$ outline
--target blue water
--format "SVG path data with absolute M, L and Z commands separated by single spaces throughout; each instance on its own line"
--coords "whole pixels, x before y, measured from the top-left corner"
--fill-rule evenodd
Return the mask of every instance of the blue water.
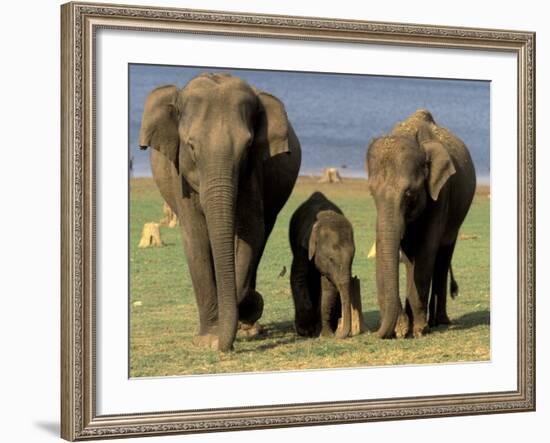
M 149 153 L 138 149 L 138 136 L 144 101 L 148 93 L 155 87 L 166 84 L 174 84 L 181 87 L 198 74 L 206 71 L 227 72 L 245 79 L 252 85 L 269 92 L 282 100 L 302 145 L 303 155 L 301 175 L 320 174 L 324 167 L 338 167 L 343 176 L 366 177 L 364 166 L 366 148 L 370 140 L 391 130 L 392 126 L 419 108 L 426 108 L 431 111 L 438 124 L 449 129 L 462 139 L 470 149 L 476 168 L 479 181 L 487 181 L 490 169 L 490 81 L 431 79 L 359 75 L 247 70 L 146 65 L 131 65 L 129 71 L 130 143 L 130 154 L 133 158 L 133 172 L 135 176 L 150 176 Z

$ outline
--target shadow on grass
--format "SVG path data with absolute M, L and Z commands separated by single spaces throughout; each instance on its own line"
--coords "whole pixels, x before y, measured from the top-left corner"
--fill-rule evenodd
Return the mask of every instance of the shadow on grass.
M 478 311 L 465 314 L 453 321 L 452 326 L 454 330 L 461 330 L 470 329 L 478 326 L 485 325 L 490 325 L 490 311 L 486 310 Z
M 258 345 L 254 347 L 254 351 L 262 351 L 272 349 L 279 346 L 304 341 L 311 340 L 311 337 L 303 337 L 296 334 L 294 330 L 294 321 L 281 321 L 279 322 L 269 323 L 264 325 L 264 333 L 251 337 L 244 337 L 239 340 L 245 343 L 257 343 Z M 474 328 L 478 326 L 490 324 L 490 311 L 485 310 L 465 314 L 452 322 L 452 330 L 465 330 Z M 374 333 L 378 329 L 380 318 L 380 312 L 377 310 L 363 312 L 363 316 L 368 329 L 368 333 Z M 432 333 L 443 333 L 449 329 L 448 325 L 432 328 Z M 236 352 L 250 352 L 250 349 L 244 349 Z
M 241 337 L 240 340 L 250 342 L 259 341 L 285 336 L 289 333 L 294 333 L 294 325 L 293 321 L 285 321 L 270 323 L 263 324 L 260 319 L 260 324 L 262 324 L 263 332 L 257 335 L 249 337 Z
M 297 334 L 294 329 L 294 321 L 281 321 L 263 325 L 265 331 L 261 334 L 253 337 L 242 338 L 241 341 L 245 343 L 263 342 L 254 348 L 254 351 L 263 351 L 275 348 L 279 346 L 314 339 L 311 337 L 303 337 Z M 243 350 L 241 352 L 250 352 L 250 349 Z
M 251 337 L 243 337 L 239 340 L 244 343 L 249 343 L 262 342 L 258 346 L 254 348 L 254 351 L 272 349 L 278 347 L 277 346 L 317 339 L 314 337 L 306 337 L 298 335 L 295 331 L 294 326 L 294 321 L 280 321 L 263 325 L 264 329 L 264 333 Z M 363 314 L 368 330 L 364 333 L 371 333 L 377 330 L 379 322 L 379 311 L 371 311 L 365 312 Z M 243 350 L 241 352 L 250 352 L 250 349 Z
M 490 313 L 487 309 L 482 311 L 470 312 L 452 321 L 451 326 L 453 330 L 465 330 L 484 325 L 490 325 Z M 370 332 L 375 332 L 379 326 L 380 314 L 378 310 L 374 310 L 372 311 L 364 312 L 363 314 L 365 322 Z M 431 329 L 435 332 L 443 332 L 449 329 L 449 325 L 442 325 Z

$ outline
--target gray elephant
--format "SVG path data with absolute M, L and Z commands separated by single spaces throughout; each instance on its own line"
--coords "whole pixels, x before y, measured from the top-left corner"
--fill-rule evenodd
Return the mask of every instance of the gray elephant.
M 241 79 L 230 75 L 206 73 L 193 78 L 182 90 L 173 85 L 156 88 L 146 98 L 139 139 L 142 150 L 151 147 L 151 164 L 154 179 L 162 196 L 178 217 L 199 313 L 200 329 L 193 343 L 227 351 L 232 349 L 239 321 L 249 326 L 259 319 L 263 310 L 263 298 L 256 290 L 256 273 L 265 245 L 279 213 L 293 189 L 301 163 L 300 145 L 281 101 L 270 94 L 257 90 Z
M 301 205 L 296 210 L 290 219 L 289 238 L 293 256 L 290 279 L 295 309 L 295 327 L 298 334 L 304 336 L 330 336 L 336 331 L 337 338 L 348 337 L 351 329 L 352 266 L 355 250 L 352 225 L 337 206 L 319 192 L 315 192 Z M 338 321 L 341 316 L 341 323 L 338 328 Z
M 390 134 L 373 140 L 367 149 L 367 167 L 370 191 L 375 201 L 377 213 L 376 236 L 376 271 L 377 293 L 381 316 L 381 323 L 377 333 L 380 337 L 404 336 L 411 332 L 416 337 L 423 335 L 433 325 L 449 323 L 446 307 L 447 285 L 448 275 L 459 229 L 470 207 L 476 189 L 476 176 L 474 166 L 468 150 L 462 141 L 449 131 L 437 125 L 428 110 L 418 110 L 405 120 L 394 127 Z M 399 250 L 400 246 L 404 254 L 407 273 L 406 307 L 404 312 L 399 295 Z M 452 295 L 457 295 L 458 287 L 452 278 L 451 289 Z M 431 285 L 432 299 L 428 321 L 428 299 Z

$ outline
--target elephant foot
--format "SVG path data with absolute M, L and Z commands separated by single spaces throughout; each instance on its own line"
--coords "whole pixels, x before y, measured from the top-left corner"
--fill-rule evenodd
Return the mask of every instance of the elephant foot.
M 410 327 L 408 315 L 406 313 L 402 313 L 398 318 L 397 323 L 395 328 L 395 332 L 396 338 L 405 338 L 409 332 Z
M 203 335 L 198 335 L 194 337 L 192 341 L 194 345 L 199 347 L 212 349 L 213 350 L 218 350 L 218 344 L 219 340 L 217 335 L 211 334 L 205 334 Z
M 449 325 L 452 323 L 447 314 L 437 315 L 436 321 L 438 325 Z
M 388 333 L 386 333 L 379 328 L 375 333 L 378 338 L 383 339 L 390 339 L 395 337 L 395 331 Z
M 253 325 L 259 320 L 262 315 L 264 306 L 263 298 L 261 294 L 254 290 L 250 290 L 246 295 L 240 303 L 238 307 L 239 311 L 239 320 L 249 325 Z
M 336 330 L 334 333 L 335 337 L 339 339 L 343 339 L 348 337 L 349 334 L 348 333 L 344 333 L 342 327 L 342 318 L 340 317 L 338 321 L 338 325 Z
M 327 327 L 323 327 L 320 332 L 320 337 L 333 337 L 334 335 L 333 331 L 332 330 L 329 326 L 325 326 Z
M 318 326 L 309 325 L 305 326 L 301 326 L 301 325 L 295 323 L 295 329 L 297 334 L 304 337 L 316 337 L 320 335 L 320 331 L 318 327 Z
M 422 337 L 429 332 L 429 328 L 428 324 L 424 323 L 422 324 L 415 324 L 413 330 L 413 334 L 414 338 L 420 338 Z
M 260 323 L 256 322 L 252 324 L 246 323 L 239 321 L 238 325 L 237 336 L 240 337 L 247 337 L 245 338 L 256 337 L 265 334 L 265 331 L 263 327 Z
M 451 324 L 452 322 L 451 321 L 445 313 L 444 315 L 440 315 L 435 318 L 431 318 L 429 322 L 429 326 L 431 327 L 435 327 L 444 325 L 446 326 Z
M 339 339 L 344 339 L 348 337 L 348 334 L 343 332 L 341 328 L 338 328 L 335 332 L 335 337 Z

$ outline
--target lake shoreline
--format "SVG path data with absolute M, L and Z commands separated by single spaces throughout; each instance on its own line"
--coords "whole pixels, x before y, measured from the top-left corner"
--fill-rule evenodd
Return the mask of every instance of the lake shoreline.
M 341 177 L 343 183 L 320 183 L 321 176 L 313 175 L 300 175 L 298 178 L 295 186 L 311 188 L 312 192 L 316 189 L 322 191 L 327 188 L 350 187 L 352 188 L 349 190 L 356 190 L 359 192 L 368 192 L 367 182 L 368 178 L 350 177 Z M 490 194 L 490 184 L 483 182 L 478 182 L 476 189 L 476 195 L 484 196 Z M 130 182 L 141 183 L 149 181 L 153 182 L 153 178 L 148 176 L 132 177 Z

